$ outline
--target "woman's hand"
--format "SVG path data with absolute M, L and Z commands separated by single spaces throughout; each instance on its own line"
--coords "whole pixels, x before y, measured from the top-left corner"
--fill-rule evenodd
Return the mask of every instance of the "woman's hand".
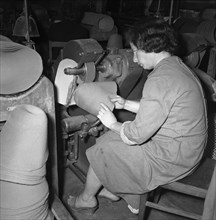
M 111 101 L 114 105 L 116 109 L 122 109 L 135 113 L 137 113 L 139 109 L 140 105 L 140 101 L 128 100 L 125 99 L 118 95 L 109 96 Z
M 114 95 L 116 96 L 111 96 L 110 98 L 111 102 L 113 102 L 115 106 L 116 109 L 124 109 L 126 100 L 120 96 L 118 95 Z
M 104 125 L 109 128 L 111 129 L 113 126 L 117 121 L 117 120 L 113 113 L 112 112 L 105 104 L 101 103 L 101 105 L 100 103 L 101 107 L 99 111 L 97 116 L 103 124 Z

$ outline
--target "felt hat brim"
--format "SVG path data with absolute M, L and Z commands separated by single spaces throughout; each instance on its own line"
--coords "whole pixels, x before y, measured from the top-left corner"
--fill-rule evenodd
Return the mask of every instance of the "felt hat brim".
M 34 50 L 26 46 L 10 41 L 6 40 L 5 38 L 1 37 L 0 42 L 0 55 L 1 59 L 0 68 L 0 94 L 13 94 L 25 91 L 35 84 L 41 75 L 43 70 L 42 60 L 39 54 Z

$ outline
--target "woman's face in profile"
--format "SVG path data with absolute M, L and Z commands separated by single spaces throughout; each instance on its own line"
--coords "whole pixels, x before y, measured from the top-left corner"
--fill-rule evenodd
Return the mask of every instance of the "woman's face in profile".
M 137 48 L 134 44 L 130 42 L 131 49 L 133 50 L 133 61 L 143 68 L 144 69 L 149 70 L 154 68 L 153 57 L 153 53 L 147 53 L 143 50 Z

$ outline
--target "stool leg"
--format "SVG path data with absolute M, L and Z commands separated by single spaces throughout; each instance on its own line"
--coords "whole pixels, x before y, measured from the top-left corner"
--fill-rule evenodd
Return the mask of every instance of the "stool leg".
M 144 218 L 146 214 L 146 208 L 147 208 L 145 204 L 146 204 L 146 202 L 148 199 L 150 195 L 150 191 L 149 193 L 147 193 L 140 195 L 140 200 L 139 209 L 138 220 L 144 220 Z
M 154 198 L 153 196 L 154 200 L 154 203 L 158 203 L 161 197 L 162 189 L 163 188 L 159 187 L 154 191 Z

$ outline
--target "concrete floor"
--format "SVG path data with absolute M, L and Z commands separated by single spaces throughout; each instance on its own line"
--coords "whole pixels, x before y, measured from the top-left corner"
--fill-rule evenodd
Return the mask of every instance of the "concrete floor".
M 66 207 L 72 216 L 75 220 L 136 220 L 138 219 L 137 215 L 132 214 L 129 210 L 125 201 L 121 200 L 113 203 L 108 200 L 104 198 L 99 198 L 99 207 L 97 211 L 92 215 L 88 215 L 80 213 L 74 213 L 70 208 L 66 206 Z M 192 210 L 195 212 L 201 214 L 202 210 L 203 201 L 195 199 L 190 199 L 184 196 L 182 196 L 172 193 L 167 193 L 162 196 L 160 202 L 172 207 L 179 206 L 185 210 L 191 211 Z M 82 181 L 67 167 L 64 171 L 64 175 L 63 198 L 63 203 L 67 204 L 66 203 L 66 199 L 68 195 L 78 195 L 82 191 L 83 185 Z M 149 214 L 146 220 L 189 220 L 189 219 L 167 214 L 153 210 Z
M 104 198 L 99 198 L 99 207 L 93 215 L 83 215 L 78 213 L 74 213 L 69 209 L 70 212 L 75 219 L 80 220 L 88 220 L 86 219 L 97 220 L 136 220 L 137 216 L 131 213 L 127 207 L 125 202 L 122 200 L 113 203 L 108 200 Z M 83 183 L 77 177 L 68 167 L 65 171 L 65 182 L 63 194 L 63 201 L 66 202 L 65 199 L 69 194 L 72 195 L 78 195 L 81 191 L 83 187 Z

